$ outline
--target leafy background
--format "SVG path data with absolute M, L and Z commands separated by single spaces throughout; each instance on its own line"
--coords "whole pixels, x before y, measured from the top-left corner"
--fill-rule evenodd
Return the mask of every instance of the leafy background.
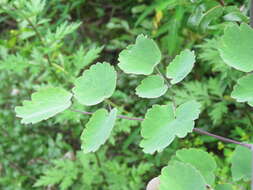
M 137 0 L 109 0 L 105 2 L 100 0 L 64 0 L 32 1 L 16 0 L 12 8 L 8 0 L 0 0 L 0 81 L 0 104 L 1 108 L 0 117 L 0 188 L 6 190 L 55 189 L 107 189 L 114 190 L 143 189 L 150 179 L 160 174 L 161 169 L 178 149 L 194 147 L 206 150 L 214 156 L 218 165 L 216 172 L 218 183 L 231 183 L 232 177 L 230 170 L 231 166 L 232 152 L 236 146 L 229 144 L 224 144 L 210 137 L 200 135 L 193 133 L 186 138 L 174 141 L 171 146 L 161 153 L 157 153 L 153 155 L 144 154 L 139 146 L 140 140 L 140 122 L 117 119 L 115 128 L 108 142 L 95 154 L 84 154 L 80 150 L 81 146 L 80 137 L 85 124 L 88 120 L 89 116 L 67 111 L 53 118 L 35 125 L 24 125 L 15 117 L 14 107 L 21 104 L 22 100 L 29 99 L 30 95 L 38 89 L 51 84 L 66 88 L 70 88 L 75 77 L 79 77 L 83 70 L 93 63 L 106 61 L 114 65 L 118 64 L 118 55 L 121 50 L 134 41 L 138 34 L 145 34 L 154 39 L 162 51 L 163 58 L 160 70 L 165 70 L 166 64 L 182 50 L 186 48 L 193 49 L 197 54 L 195 66 L 192 73 L 178 86 L 161 98 L 153 100 L 140 100 L 135 94 L 135 89 L 142 79 L 131 75 L 127 76 L 118 70 L 117 90 L 108 103 L 117 108 L 119 112 L 125 115 L 143 117 L 148 108 L 157 103 L 163 104 L 169 101 L 170 94 L 175 94 L 175 101 L 180 104 L 188 100 L 195 99 L 202 104 L 202 112 L 200 118 L 196 122 L 196 126 L 220 135 L 243 141 L 251 141 L 253 121 L 250 107 L 245 104 L 238 104 L 230 95 L 233 86 L 243 74 L 225 65 L 220 56 L 217 48 L 225 27 L 233 23 L 248 22 L 248 1 L 227 0 L 224 7 L 222 1 L 208 0 L 164 0 L 159 1 Z M 241 181 L 233 185 L 234 189 L 245 189 L 250 185 L 246 182 Z M 88 108 L 78 105 L 73 106 L 81 110 L 96 111 L 97 107 Z M 36 23 L 35 28 L 29 21 Z M 37 32 L 41 33 L 40 37 Z

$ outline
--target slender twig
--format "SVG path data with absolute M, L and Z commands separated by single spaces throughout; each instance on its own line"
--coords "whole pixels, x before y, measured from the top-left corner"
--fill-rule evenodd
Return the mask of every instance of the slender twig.
M 206 131 L 199 128 L 194 128 L 193 131 L 200 134 L 209 136 L 220 140 L 224 142 L 229 143 L 235 144 L 246 147 L 247 148 L 251 149 L 251 144 L 244 143 L 231 139 L 217 135 L 211 133 Z M 143 118 L 129 117 L 122 115 L 117 115 L 118 118 L 132 120 L 138 121 L 142 121 L 144 120 Z M 87 112 L 76 110 L 71 109 L 71 111 L 87 115 L 91 115 L 94 113 L 90 112 Z

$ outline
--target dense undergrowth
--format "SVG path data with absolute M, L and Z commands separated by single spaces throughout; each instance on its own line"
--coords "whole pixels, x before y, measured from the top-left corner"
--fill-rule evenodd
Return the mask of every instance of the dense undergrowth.
M 85 124 L 90 116 L 68 110 L 47 121 L 33 125 L 23 125 L 15 116 L 14 107 L 18 105 L 25 99 L 29 99 L 31 93 L 43 86 L 50 84 L 70 88 L 75 77 L 80 76 L 83 70 L 96 62 L 105 61 L 117 66 L 119 52 L 129 44 L 133 43 L 138 34 L 145 34 L 154 39 L 162 51 L 163 59 L 159 69 L 165 70 L 165 65 L 182 50 L 186 48 L 193 49 L 197 55 L 195 67 L 191 74 L 179 85 L 164 96 L 155 100 L 149 99 L 140 100 L 135 94 L 135 88 L 142 79 L 133 75 L 127 76 L 118 69 L 118 88 L 105 106 L 117 107 L 120 112 L 127 116 L 143 117 L 147 110 L 155 103 L 165 103 L 169 101 L 169 97 L 173 92 L 175 102 L 180 104 L 187 100 L 196 99 L 202 106 L 201 116 L 196 123 L 197 127 L 240 141 L 251 141 L 253 121 L 252 110 L 248 105 L 237 103 L 230 95 L 233 86 L 242 74 L 224 64 L 217 49 L 219 39 L 223 33 L 224 28 L 234 23 L 248 22 L 248 1 L 241 1 L 229 0 L 225 2 L 212 0 L 173 0 L 155 1 L 133 0 L 116 1 L 88 0 L 54 0 L 46 1 L 34 0 L 30 1 L 16 0 L 16 4 L 12 4 L 6 0 L 0 0 L 0 145 L 0 189 L 7 190 L 53 189 L 90 189 L 94 190 L 105 189 L 115 190 L 144 189 L 148 181 L 159 174 L 161 169 L 178 149 L 183 148 L 197 147 L 207 151 L 215 157 L 219 168 L 216 172 L 217 183 L 231 183 L 231 156 L 235 146 L 230 144 L 225 144 L 211 137 L 201 135 L 194 133 L 183 139 L 176 139 L 173 144 L 162 152 L 151 155 L 143 153 L 139 145 L 140 139 L 140 122 L 121 119 L 116 122 L 116 126 L 108 142 L 96 153 L 85 154 L 81 151 L 80 136 Z M 250 183 L 242 181 L 233 185 L 234 189 L 243 190 L 247 188 Z M 96 110 L 96 105 L 90 108 L 74 103 L 73 108 L 92 112 Z

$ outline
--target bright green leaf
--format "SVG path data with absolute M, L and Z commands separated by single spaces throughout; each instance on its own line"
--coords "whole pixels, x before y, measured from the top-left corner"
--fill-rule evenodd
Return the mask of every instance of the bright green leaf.
M 97 63 L 96 65 L 92 65 L 89 69 L 84 72 L 83 75 L 76 80 L 74 89 L 73 90 L 74 95 L 81 104 L 88 105 L 93 105 L 97 104 L 101 102 L 105 99 L 110 97 L 113 93 L 116 87 L 116 79 L 117 77 L 115 69 L 108 63 Z
M 215 178 L 214 172 L 217 166 L 215 161 L 213 157 L 206 152 L 200 149 L 190 148 L 192 149 L 186 149 L 178 150 L 176 153 L 176 158 L 185 163 L 191 164 L 193 166 L 200 172 L 205 179 L 207 184 L 212 185 L 214 184 Z M 201 163 L 200 161 L 201 159 Z
M 95 112 L 90 119 L 82 133 L 81 138 L 82 146 L 82 150 L 86 153 L 90 152 L 94 152 L 99 149 L 100 146 L 104 144 L 109 137 L 114 126 L 117 115 L 117 109 L 115 108 L 109 113 L 104 109 L 100 109 Z
M 249 75 L 244 76 L 237 81 L 237 83 L 234 88 L 231 95 L 234 98 L 239 102 L 248 102 L 249 105 L 253 106 L 253 85 L 252 87 L 253 81 L 253 74 L 249 74 Z
M 231 166 L 233 180 L 236 181 L 243 179 L 246 181 L 251 179 L 252 173 L 251 165 L 252 161 L 252 154 L 251 150 L 245 147 L 239 146 L 237 146 L 232 157 L 232 168 Z
M 37 92 L 33 93 L 31 97 L 31 101 L 25 101 L 23 102 L 23 106 L 19 106 L 15 108 L 15 111 L 18 117 L 22 118 L 21 122 L 26 124 L 31 123 L 33 124 L 43 120 L 45 120 L 63 111 L 69 107 L 70 107 L 72 94 L 61 88 L 57 87 L 49 87 L 40 90 Z
M 143 80 L 142 80 L 140 85 L 136 88 L 136 93 L 139 97 L 146 98 L 156 98 L 161 96 L 164 95 L 168 88 L 166 84 L 164 83 L 164 79 L 158 75 L 152 75 L 150 76 L 149 76 Z
M 250 72 L 253 71 L 253 59 L 252 61 L 253 50 L 252 46 L 253 42 L 253 30 L 249 25 L 245 24 L 241 24 L 240 26 L 236 25 L 231 26 L 226 29 L 222 38 L 221 43 L 221 47 L 219 48 L 220 54 L 225 63 L 234 68 L 238 70 L 246 72 Z
M 167 67 L 167 71 L 166 76 L 170 79 L 172 79 L 170 83 L 175 84 L 183 80 L 191 71 L 194 65 L 195 60 L 195 56 L 194 52 L 187 49 L 187 50 L 182 51 L 179 55 L 177 55 L 174 59 Z
M 119 62 L 118 66 L 126 73 L 138 74 L 149 75 L 153 72 L 154 67 L 161 61 L 161 53 L 156 43 L 152 40 L 143 35 L 139 35 L 136 40 L 136 42 L 134 45 L 130 45 L 124 50 L 119 54 Z
M 179 106 L 174 112 L 173 104 L 171 102 L 167 105 L 153 105 L 152 108 L 147 111 L 145 118 L 142 124 L 141 134 L 144 139 L 142 140 L 140 145 L 144 150 L 144 152 L 149 153 L 153 153 L 156 151 L 160 152 L 172 142 L 176 136 L 180 138 L 186 137 L 187 133 L 192 132 L 194 125 L 194 121 L 198 118 L 200 111 L 200 104 L 195 101 L 189 101 Z
M 159 190 L 206 190 L 206 185 L 205 180 L 198 170 L 189 164 L 179 162 L 175 162 L 171 164 L 170 164 L 166 167 L 162 169 L 162 173 L 160 177 L 160 185 Z

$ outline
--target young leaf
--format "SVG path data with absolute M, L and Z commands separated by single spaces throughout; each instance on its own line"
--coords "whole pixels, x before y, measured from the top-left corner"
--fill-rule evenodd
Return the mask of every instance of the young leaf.
M 179 162 L 175 162 L 171 164 L 170 164 L 166 167 L 162 169 L 162 172 L 160 178 L 160 185 L 159 190 L 206 190 L 206 185 L 205 180 L 198 170 L 189 164 Z
M 156 98 L 162 96 L 166 92 L 168 88 L 167 85 L 164 84 L 164 79 L 158 75 L 152 75 L 150 76 L 149 76 L 143 80 L 142 80 L 140 85 L 136 88 L 136 93 L 139 97 L 146 98 Z
M 247 103 L 251 106 L 253 106 L 253 85 L 252 87 L 253 81 L 253 74 L 249 74 L 249 75 L 244 76 L 237 81 L 237 83 L 234 88 L 231 95 L 234 98 L 239 102 L 249 102 Z
M 119 54 L 119 62 L 118 66 L 126 73 L 138 74 L 149 75 L 153 72 L 154 67 L 161 61 L 161 53 L 156 43 L 152 40 L 143 35 L 139 35 L 136 40 L 136 42 L 134 45 L 130 45 L 124 50 Z
M 250 180 L 252 175 L 251 162 L 252 164 L 252 154 L 251 150 L 245 147 L 239 146 L 237 146 L 232 157 L 232 168 L 231 166 L 233 180 L 236 181 L 238 181 L 242 179 L 246 180 Z
M 82 145 L 82 149 L 85 153 L 94 152 L 99 149 L 100 146 L 104 144 L 109 137 L 114 126 L 117 115 L 117 109 L 115 108 L 108 114 L 107 110 L 103 109 L 100 109 L 95 112 L 90 119 L 82 133 L 81 138 Z
M 31 123 L 33 124 L 43 120 L 45 120 L 63 111 L 68 108 L 71 104 L 71 100 L 72 94 L 61 88 L 57 87 L 49 87 L 40 90 L 37 92 L 33 93 L 31 97 L 31 101 L 25 101 L 23 102 L 23 106 L 17 106 L 15 109 L 17 116 L 22 118 L 21 122 L 26 124 Z
M 236 25 L 231 26 L 226 29 L 222 38 L 221 43 L 221 47 L 219 48 L 220 54 L 225 63 L 234 68 L 238 70 L 246 72 L 250 72 L 253 71 L 253 64 L 252 60 L 253 50 L 252 46 L 253 42 L 253 30 L 249 25 L 245 24 L 241 24 L 240 26 Z
M 166 74 L 167 78 L 172 79 L 170 83 L 175 84 L 183 80 L 191 71 L 194 65 L 195 60 L 195 56 L 194 52 L 187 49 L 187 50 L 182 51 L 179 55 L 177 55 L 174 59 L 167 67 L 167 72 Z
M 88 106 L 97 104 L 101 102 L 105 99 L 110 97 L 113 93 L 116 87 L 116 79 L 117 77 L 115 69 L 108 63 L 97 63 L 97 64 L 90 67 L 90 69 L 86 70 L 81 77 L 78 78 L 75 83 L 75 87 L 73 88 L 73 92 L 75 97 L 81 104 L 86 105 Z
M 140 146 L 144 149 L 143 151 L 147 153 L 153 153 L 156 151 L 160 152 L 172 142 L 176 136 L 180 138 L 186 137 L 187 133 L 192 132 L 194 125 L 194 120 L 198 118 L 200 111 L 200 104 L 195 101 L 189 101 L 179 106 L 174 112 L 172 103 L 163 106 L 159 105 L 153 105 L 153 107 L 146 112 L 145 118 L 142 124 L 141 134 L 144 139 L 141 142 Z
M 185 149 L 179 150 L 176 152 L 176 158 L 185 163 L 187 163 L 191 165 L 197 169 L 205 179 L 207 184 L 213 185 L 215 180 L 215 177 L 214 172 L 217 166 L 215 161 L 213 157 L 206 152 L 202 150 L 193 148 L 189 149 Z M 201 163 L 200 161 L 201 159 Z

